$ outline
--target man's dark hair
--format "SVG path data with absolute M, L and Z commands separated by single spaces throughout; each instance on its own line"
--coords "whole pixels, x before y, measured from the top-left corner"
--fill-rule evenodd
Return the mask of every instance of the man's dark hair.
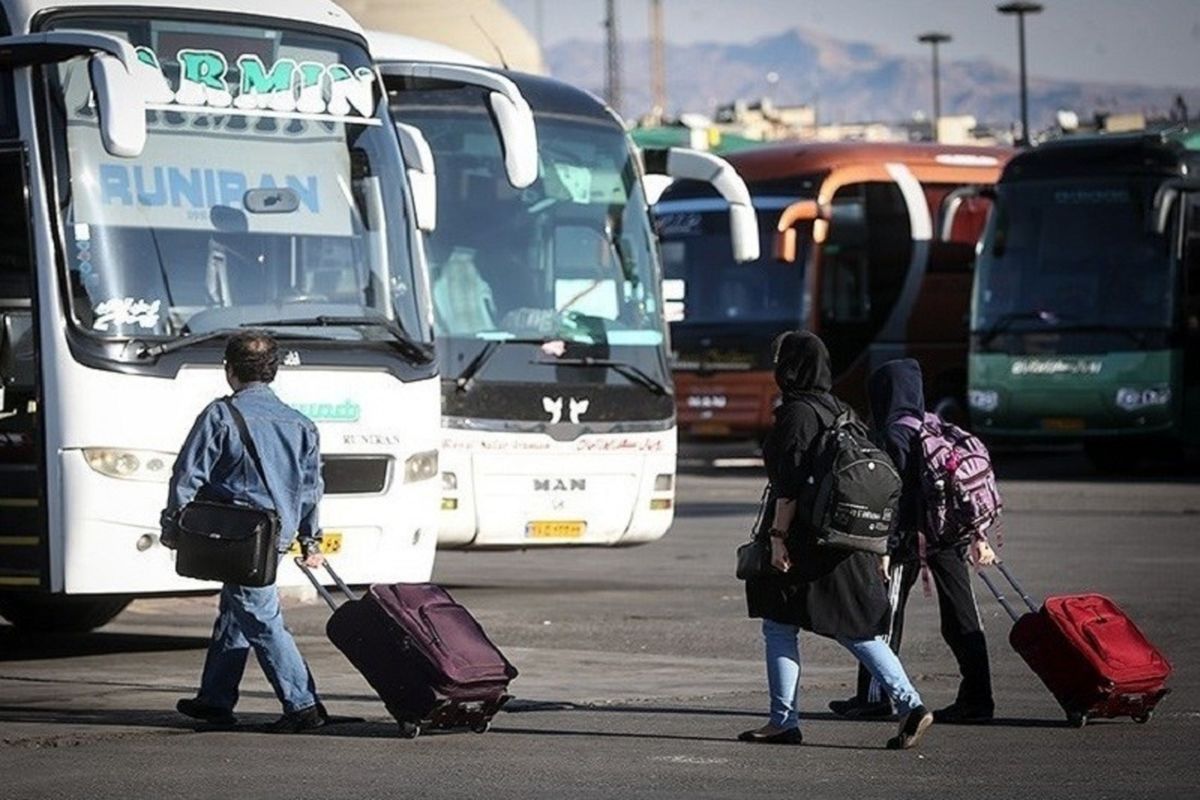
M 246 331 L 233 336 L 228 340 L 225 351 L 225 362 L 236 378 L 243 383 L 256 382 L 270 383 L 275 379 L 279 364 L 279 351 L 277 342 L 270 334 L 262 331 Z

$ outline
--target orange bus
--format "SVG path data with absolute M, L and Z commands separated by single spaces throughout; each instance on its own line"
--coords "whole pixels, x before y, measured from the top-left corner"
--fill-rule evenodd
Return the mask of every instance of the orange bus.
M 729 256 L 727 211 L 722 200 L 702 184 L 681 181 L 668 187 L 654 207 L 664 263 L 664 299 L 671 330 L 679 434 L 686 439 L 759 439 L 769 429 L 777 397 L 768 345 L 782 331 L 804 328 L 819 334 L 830 348 L 837 393 L 861 410 L 865 405 L 865 378 L 873 366 L 895 357 L 914 356 L 924 367 L 928 406 L 952 417 L 965 418 L 967 321 L 976 247 L 991 202 L 978 189 L 996 183 L 1010 149 L 891 143 L 793 143 L 734 154 L 727 158 L 748 183 L 760 221 L 763 254 L 758 261 L 737 265 Z

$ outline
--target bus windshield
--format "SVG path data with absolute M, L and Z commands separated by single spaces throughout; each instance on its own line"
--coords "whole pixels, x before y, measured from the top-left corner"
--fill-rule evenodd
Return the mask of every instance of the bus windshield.
M 1172 268 L 1165 237 L 1148 232 L 1147 220 L 1157 182 L 1147 178 L 1015 182 L 998 186 L 996 206 L 985 235 L 977 272 L 974 323 L 975 332 L 1068 330 L 1163 329 L 1172 321 Z
M 668 321 L 674 324 L 694 324 L 785 323 L 791 327 L 800 327 L 803 307 L 805 251 L 798 252 L 795 263 L 779 263 L 772 258 L 778 210 L 764 211 L 760 205 L 760 259 L 738 265 L 731 256 L 728 211 L 698 211 L 674 210 L 668 202 L 657 215 L 657 224 L 662 243 L 664 274 L 664 296 Z M 807 234 L 798 230 L 800 241 L 807 242 Z
M 247 25 L 127 17 L 82 18 L 72 15 L 55 21 L 60 27 L 87 28 L 126 38 L 138 51 L 136 73 L 146 94 L 148 135 L 144 153 L 136 159 L 113 158 L 102 147 L 85 59 L 76 58 L 50 70 L 50 100 L 72 322 L 97 337 L 165 340 L 262 322 L 329 318 L 386 320 L 418 340 L 430 339 L 412 259 L 405 207 L 405 178 L 383 91 L 364 47 L 339 38 Z M 319 336 L 333 338 L 384 336 L 377 328 L 353 327 L 321 328 Z
M 536 114 L 540 162 L 539 177 L 530 187 L 517 191 L 507 181 L 499 140 L 482 105 L 441 105 L 462 102 L 462 91 L 398 93 L 399 102 L 398 115 L 423 130 L 436 157 L 439 192 L 438 228 L 428 239 L 438 346 L 476 351 L 487 339 L 556 340 L 591 345 L 661 347 L 665 340 L 654 242 L 636 163 L 622 129 L 615 124 L 557 114 Z

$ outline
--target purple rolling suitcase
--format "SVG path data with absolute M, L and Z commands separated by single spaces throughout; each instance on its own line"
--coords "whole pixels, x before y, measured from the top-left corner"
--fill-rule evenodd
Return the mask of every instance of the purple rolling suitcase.
M 333 611 L 325 629 L 329 638 L 367 680 L 399 724 L 401 737 L 414 738 L 426 729 L 465 727 L 483 734 L 495 713 L 511 698 L 506 691 L 517 670 L 492 643 L 473 616 L 440 587 L 430 584 L 375 584 L 358 600 L 327 563 L 326 567 L 336 584 L 351 599 L 339 605 L 299 558 L 298 564 Z

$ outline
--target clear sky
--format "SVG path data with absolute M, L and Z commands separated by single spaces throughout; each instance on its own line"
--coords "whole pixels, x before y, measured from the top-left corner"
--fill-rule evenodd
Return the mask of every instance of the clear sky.
M 706 41 L 745 43 L 797 25 L 814 29 L 839 39 L 870 42 L 900 53 L 929 52 L 915 41 L 917 33 L 939 29 L 955 36 L 942 50 L 944 59 L 971 59 L 979 57 L 1016 66 L 1016 20 L 994 12 L 999 0 L 663 0 L 667 39 L 679 43 Z M 1043 0 L 1044 12 L 1026 19 L 1029 74 L 1041 77 L 1127 82 L 1188 87 L 1200 86 L 1200 0 Z M 537 36 L 539 12 L 544 46 L 572 38 L 602 39 L 605 0 L 502 0 Z M 648 26 L 648 0 L 617 0 L 621 38 L 644 39 Z

